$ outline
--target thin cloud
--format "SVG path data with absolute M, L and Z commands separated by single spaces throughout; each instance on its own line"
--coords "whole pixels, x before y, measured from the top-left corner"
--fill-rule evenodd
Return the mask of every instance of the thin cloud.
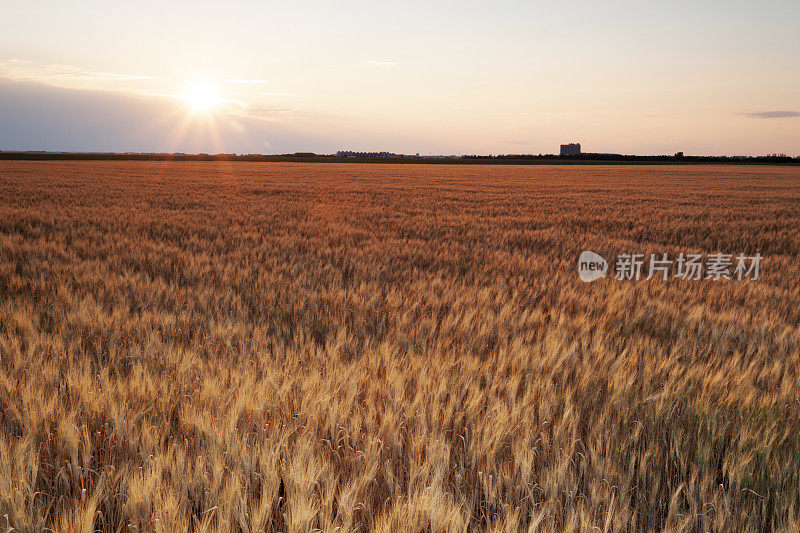
M 242 84 L 255 85 L 266 84 L 268 80 L 254 79 L 225 79 L 224 82 L 234 84 Z
M 125 73 L 117 73 L 91 70 L 67 64 L 50 64 L 40 65 L 26 59 L 15 58 L 5 61 L 0 61 L 0 71 L 4 77 L 17 81 L 67 81 L 97 80 L 114 82 L 119 81 L 153 80 L 153 76 Z
M 800 112 L 794 111 L 784 111 L 766 111 L 747 113 L 745 115 L 752 118 L 760 118 L 764 119 L 775 118 L 793 118 L 800 117 Z
M 398 67 L 399 63 L 393 61 L 377 60 L 371 60 L 363 63 L 351 65 L 349 66 L 354 67 L 362 67 L 385 68 L 389 68 Z
M 295 113 L 298 109 L 290 108 L 247 108 L 241 110 L 238 114 L 239 116 L 260 119 L 274 120 L 274 119 Z
M 297 97 L 301 96 L 299 94 L 291 93 L 272 92 L 266 91 L 261 91 L 256 94 L 277 97 Z

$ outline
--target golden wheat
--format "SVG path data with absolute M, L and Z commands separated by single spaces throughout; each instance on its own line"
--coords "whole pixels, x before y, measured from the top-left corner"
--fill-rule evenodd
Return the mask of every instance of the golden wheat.
M 22 531 L 406 531 L 661 531 L 797 530 L 800 525 L 800 283 L 800 167 L 687 166 L 446 166 L 129 162 L 5 162 L 0 165 L 0 526 Z M 762 252 L 762 276 L 756 281 L 600 281 L 585 285 L 577 278 L 576 258 L 584 248 L 603 253 Z

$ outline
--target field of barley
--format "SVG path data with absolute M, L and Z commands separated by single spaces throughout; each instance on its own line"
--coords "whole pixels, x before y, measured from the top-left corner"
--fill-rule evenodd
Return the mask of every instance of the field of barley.
M 123 162 L 0 162 L 0 527 L 12 531 L 510 531 L 799 531 L 800 518 L 800 167 L 688 166 L 498 166 Z M 619 253 L 743 253 L 763 255 L 758 280 L 579 280 L 576 258 L 586 248 L 610 258 Z

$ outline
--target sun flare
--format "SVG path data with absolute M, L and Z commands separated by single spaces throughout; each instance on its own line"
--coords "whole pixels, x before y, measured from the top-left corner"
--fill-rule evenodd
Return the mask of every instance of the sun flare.
M 206 83 L 197 83 L 189 87 L 184 95 L 184 99 L 190 108 L 196 112 L 209 112 L 215 109 L 222 101 L 216 89 L 213 85 Z

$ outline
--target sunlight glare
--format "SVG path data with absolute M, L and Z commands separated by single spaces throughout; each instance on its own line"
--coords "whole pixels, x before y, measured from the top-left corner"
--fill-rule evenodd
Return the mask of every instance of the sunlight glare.
M 184 96 L 185 100 L 191 109 L 196 112 L 207 112 L 211 111 L 220 104 L 221 100 L 215 88 L 210 83 L 196 83 L 188 88 Z

